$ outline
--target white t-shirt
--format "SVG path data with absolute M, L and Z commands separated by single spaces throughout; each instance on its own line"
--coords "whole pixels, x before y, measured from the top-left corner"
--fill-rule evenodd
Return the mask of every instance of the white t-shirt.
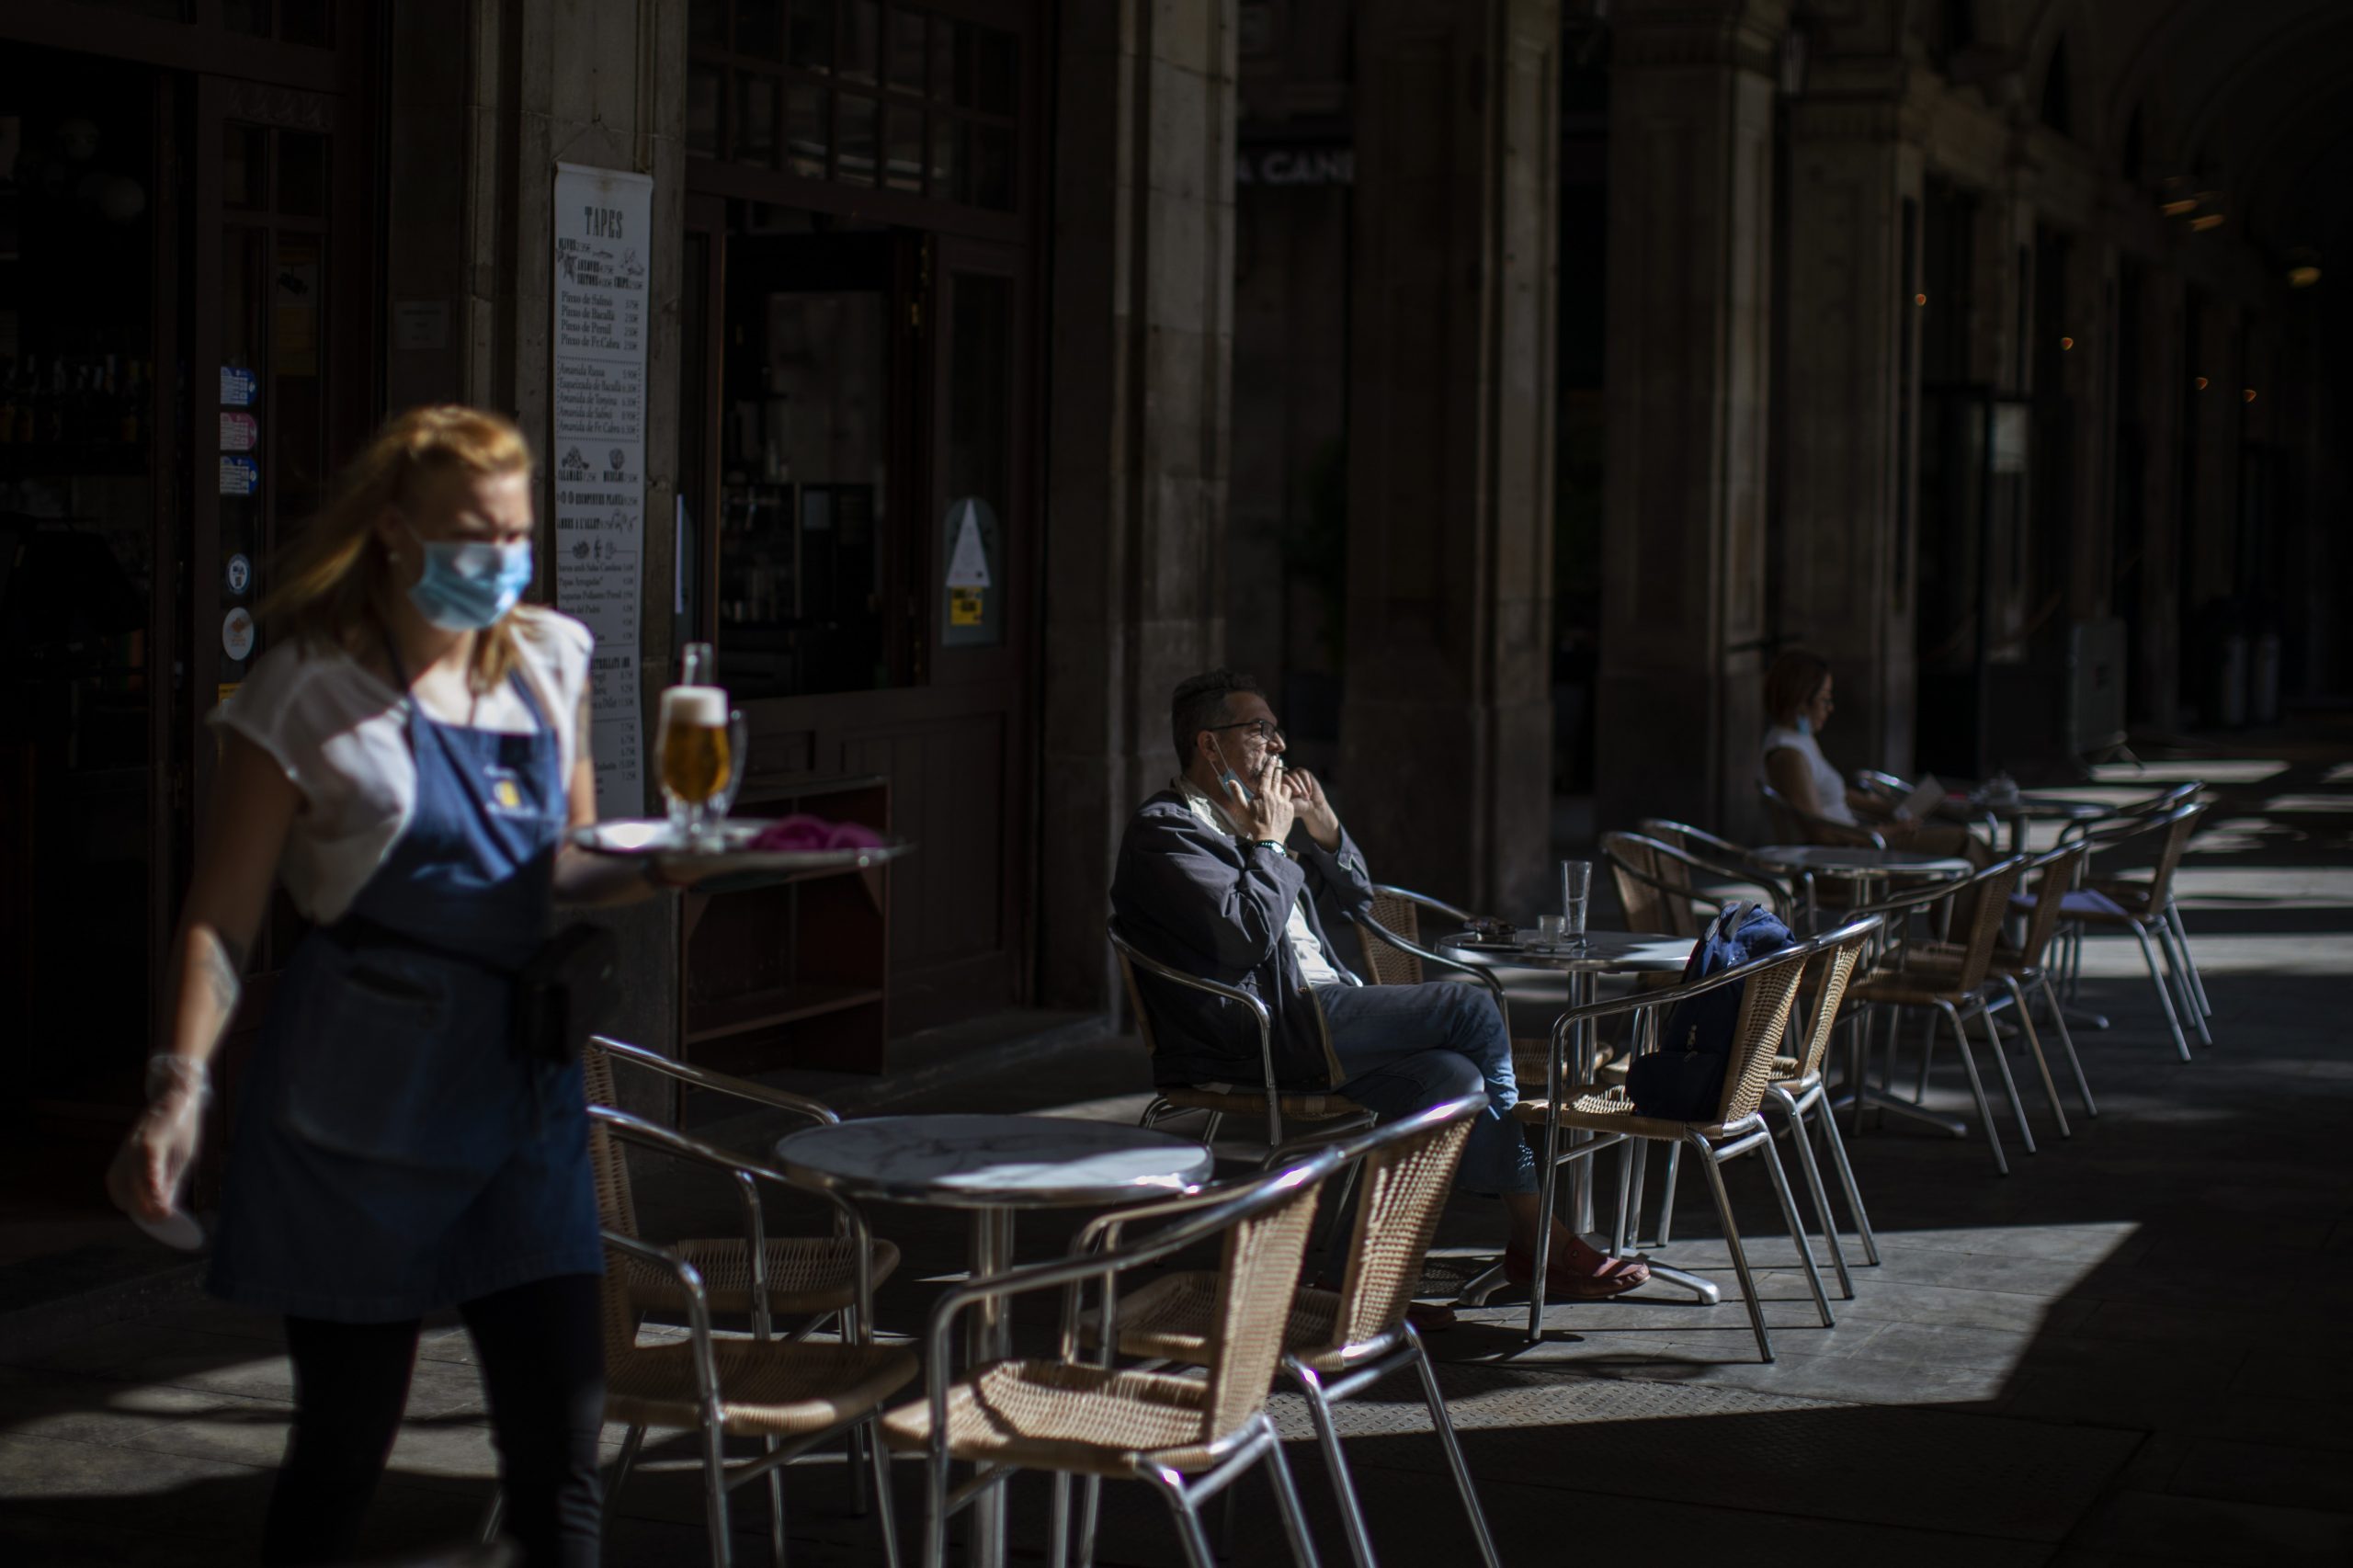
M 1303 983 L 1309 986 L 1349 983 L 1328 959 L 1305 915 L 1305 892 L 1293 901 L 1286 922 L 1285 936 L 1301 966 Z M 1240 835 L 1220 806 L 1181 775 L 1174 783 L 1193 812 L 1204 824 L 1238 839 Z
M 323 925 L 341 916 L 397 842 L 414 811 L 416 774 L 405 731 L 410 698 L 339 649 L 307 646 L 290 639 L 267 652 L 210 721 L 233 731 L 271 756 L 301 792 L 303 802 L 290 829 L 278 871 L 298 910 Z M 581 622 L 540 607 L 524 607 L 512 614 L 521 671 L 557 739 L 563 778 L 567 788 L 580 749 L 576 718 L 588 678 L 591 635 Z M 511 733 L 533 733 L 538 727 L 509 682 L 482 697 L 465 721 L 431 713 L 438 721 Z
M 1842 824 L 1855 824 L 1856 819 L 1848 802 L 1843 779 L 1824 756 L 1814 735 L 1790 726 L 1774 725 L 1767 732 L 1759 754 L 1758 778 L 1768 784 L 1772 782 L 1766 762 L 1776 749 L 1794 749 L 1803 756 L 1813 785 L 1818 815 Z

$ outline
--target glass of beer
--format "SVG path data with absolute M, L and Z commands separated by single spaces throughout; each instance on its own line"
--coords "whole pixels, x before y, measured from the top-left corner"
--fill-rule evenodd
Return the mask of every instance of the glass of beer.
M 739 787 L 746 742 L 745 723 L 742 713 L 730 709 L 726 691 L 718 686 L 692 681 L 665 688 L 661 700 L 657 745 L 657 768 L 674 834 L 688 846 L 706 846 L 731 807 Z M 685 675 L 707 676 L 711 665 L 708 644 L 690 644 L 683 663 Z

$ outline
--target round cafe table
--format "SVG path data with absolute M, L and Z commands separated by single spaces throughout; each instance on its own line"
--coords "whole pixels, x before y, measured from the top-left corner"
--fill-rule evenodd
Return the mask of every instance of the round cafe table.
M 1043 1116 L 950 1114 L 871 1118 L 804 1129 L 777 1142 L 774 1157 L 788 1175 L 856 1201 L 881 1201 L 967 1210 L 971 1212 L 970 1265 L 974 1278 L 1002 1272 L 1012 1265 L 1015 1219 L 1022 1210 L 1087 1208 L 1100 1210 L 1176 1193 L 1207 1180 L 1214 1170 L 1211 1150 L 1198 1142 L 1121 1124 Z M 1006 1557 L 1004 1490 L 994 1485 L 973 1499 L 972 1562 L 978 1568 L 1001 1568 Z M 973 1307 L 966 1342 L 970 1366 L 1003 1358 L 1010 1353 L 1010 1321 L 1001 1300 Z
M 1468 929 L 1438 937 L 1437 945 L 1450 958 L 1484 968 L 1552 970 L 1567 976 L 1567 1007 L 1572 1010 L 1593 1002 L 1597 980 L 1601 975 L 1681 974 L 1695 945 L 1693 939 L 1666 934 L 1589 931 L 1582 937 L 1546 942 L 1534 931 L 1488 938 Z M 1578 1026 L 1566 1044 L 1567 1061 L 1557 1049 L 1548 1065 L 1548 1111 L 1541 1176 L 1550 1191 L 1565 1137 L 1573 1149 L 1592 1135 L 1558 1126 L 1562 1083 L 1590 1083 L 1595 1070 L 1596 1035 L 1590 1021 Z M 1571 1228 L 1583 1234 L 1594 1230 L 1590 1159 L 1576 1159 L 1571 1169 Z M 1712 1281 L 1644 1258 L 1654 1278 L 1686 1288 L 1709 1305 L 1720 1301 L 1721 1291 Z M 1500 1260 L 1463 1288 L 1459 1299 L 1468 1305 L 1482 1305 L 1505 1281 Z M 1540 1278 L 1531 1286 L 1529 1336 L 1540 1334 L 1545 1298 Z
M 2025 852 L 2029 824 L 2035 822 L 2058 822 L 2063 824 L 2089 822 L 2107 815 L 2114 809 L 2097 802 L 2049 796 L 2023 794 L 1998 801 L 1972 793 L 1968 799 L 1968 809 L 1972 815 L 1990 816 L 2008 828 L 2010 854 Z

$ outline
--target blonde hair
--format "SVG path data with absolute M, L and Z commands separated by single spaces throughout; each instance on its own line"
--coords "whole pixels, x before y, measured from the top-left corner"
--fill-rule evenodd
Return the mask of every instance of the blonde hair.
M 375 528 L 386 507 L 411 507 L 432 484 L 451 474 L 484 478 L 531 472 L 534 465 L 529 444 L 514 422 L 495 414 L 454 403 L 414 408 L 391 418 L 345 470 L 331 502 L 279 552 L 262 614 L 272 628 L 298 639 L 364 653 L 358 639 L 369 626 L 381 634 L 393 624 L 397 585 L 389 552 Z M 483 631 L 475 641 L 468 679 L 478 692 L 492 689 L 514 669 L 517 655 L 511 614 Z

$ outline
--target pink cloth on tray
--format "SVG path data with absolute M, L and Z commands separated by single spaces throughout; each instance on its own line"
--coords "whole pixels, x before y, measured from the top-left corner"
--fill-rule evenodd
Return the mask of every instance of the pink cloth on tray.
M 750 840 L 745 847 L 756 851 L 780 852 L 875 848 L 885 843 L 882 835 L 863 824 L 847 822 L 835 823 L 806 813 L 789 816 L 769 824 Z

